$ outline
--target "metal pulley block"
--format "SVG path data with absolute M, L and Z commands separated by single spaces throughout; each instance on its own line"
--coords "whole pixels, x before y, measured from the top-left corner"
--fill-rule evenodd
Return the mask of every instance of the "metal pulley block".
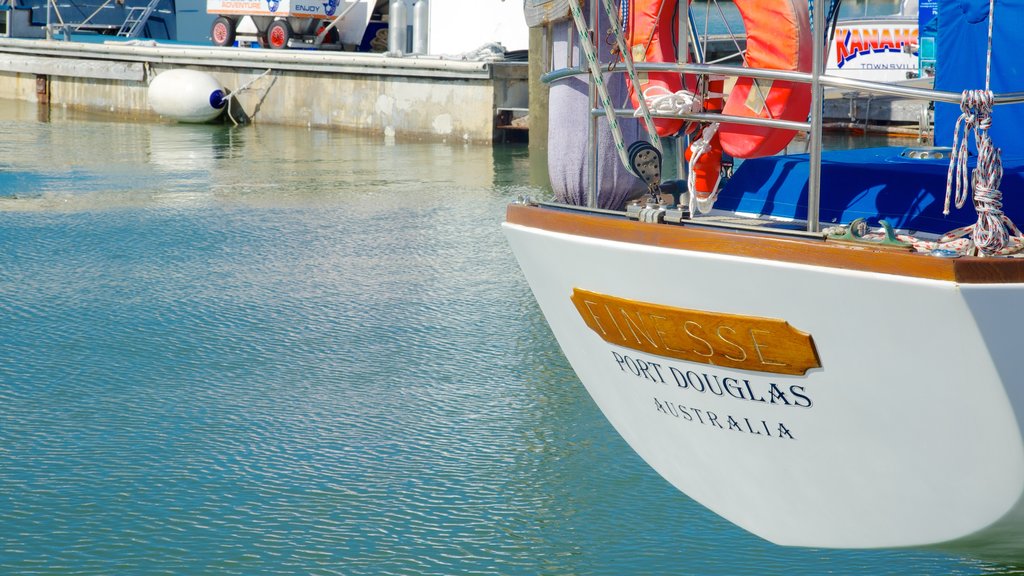
M 662 153 L 650 143 L 645 141 L 638 141 L 629 146 L 627 153 L 630 170 L 644 181 L 653 194 L 657 194 L 658 187 L 661 181 L 662 169 Z

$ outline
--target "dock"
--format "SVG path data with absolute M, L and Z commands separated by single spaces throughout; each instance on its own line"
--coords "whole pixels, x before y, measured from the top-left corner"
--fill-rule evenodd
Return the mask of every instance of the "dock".
M 921 141 L 930 140 L 933 135 L 934 113 L 932 102 L 925 100 L 917 100 L 885 96 L 876 96 L 856 90 L 827 89 L 824 94 L 823 113 L 827 129 L 879 134 L 916 138 Z M 929 77 L 907 80 L 903 85 L 920 88 L 931 88 L 933 79 Z
M 0 38 L 0 98 L 36 102 L 41 106 L 59 106 L 118 113 L 132 120 L 158 119 L 147 104 L 148 82 L 163 71 L 178 68 L 196 69 L 214 75 L 230 93 L 236 91 L 229 117 L 235 121 L 350 130 L 402 139 L 417 139 L 458 143 L 490 143 L 504 139 L 510 112 L 528 108 L 527 62 L 502 61 L 468 61 L 432 56 L 392 56 L 376 53 L 300 50 L 275 50 L 162 43 L 149 40 L 92 42 L 7 38 Z
M 529 118 L 537 111 L 531 105 L 528 63 L 519 61 L 472 61 L 425 55 L 392 56 L 380 53 L 223 47 L 144 40 L 92 42 L 0 37 L 0 98 L 33 102 L 37 104 L 116 113 L 131 120 L 160 120 L 146 102 L 148 83 L 159 73 L 180 67 L 209 72 L 231 93 L 245 87 L 233 97 L 228 121 L 249 122 L 349 130 L 391 138 L 483 144 L 526 139 L 531 127 L 539 146 L 546 140 L 546 126 L 530 126 Z M 831 91 L 826 95 L 824 115 L 830 129 L 874 132 L 925 138 L 932 132 L 930 103 L 868 96 L 852 92 Z M 714 57 L 728 55 L 734 44 L 717 38 L 709 45 Z M 541 106 L 545 90 L 534 85 L 533 99 Z M 535 120 L 546 124 L 546 114 L 536 114 Z M 545 63 L 534 63 L 539 76 Z

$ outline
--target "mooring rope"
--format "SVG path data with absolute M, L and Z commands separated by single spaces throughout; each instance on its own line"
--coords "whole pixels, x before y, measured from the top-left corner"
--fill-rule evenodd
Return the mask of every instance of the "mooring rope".
M 226 104 L 226 110 L 228 117 L 236 127 L 240 123 L 235 119 L 231 109 L 233 99 L 243 92 L 250 89 L 255 82 L 265 77 L 273 71 L 268 68 L 267 70 L 245 83 L 234 91 L 224 96 L 224 100 Z

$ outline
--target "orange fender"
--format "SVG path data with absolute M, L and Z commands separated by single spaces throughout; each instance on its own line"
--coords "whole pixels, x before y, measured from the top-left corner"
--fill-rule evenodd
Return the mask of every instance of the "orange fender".
M 812 39 L 806 0 L 781 0 L 777 2 L 766 2 L 762 0 L 734 0 L 747 29 L 746 58 L 747 67 L 810 72 L 812 67 Z M 759 118 L 769 118 L 796 121 L 806 121 L 810 110 L 811 92 L 809 84 L 784 81 L 757 80 L 747 77 L 739 77 L 724 106 L 723 114 Z M 749 158 L 772 155 L 784 149 L 797 132 L 791 130 L 723 123 L 718 130 L 723 151 L 734 157 Z
M 708 149 L 698 156 L 695 162 L 691 161 L 695 152 L 695 145 L 686 148 L 684 155 L 690 167 L 688 186 L 692 188 L 697 200 L 702 202 L 711 199 L 718 192 L 721 176 L 721 163 L 723 154 L 719 134 L 715 133 L 712 137 Z
M 721 165 L 723 152 L 718 132 L 714 133 L 709 143 L 705 145 L 700 141 L 704 138 L 704 133 L 698 132 L 697 137 L 685 151 L 684 156 L 690 168 L 688 179 L 688 189 L 694 193 L 698 201 L 703 202 L 709 200 L 717 193 L 721 178 Z M 723 107 L 722 93 L 724 88 L 724 79 L 717 77 L 709 77 L 708 94 L 704 101 L 704 110 L 710 112 L 721 111 Z M 699 154 L 695 162 L 692 161 L 694 154 Z M 697 151 L 703 149 L 702 153 Z

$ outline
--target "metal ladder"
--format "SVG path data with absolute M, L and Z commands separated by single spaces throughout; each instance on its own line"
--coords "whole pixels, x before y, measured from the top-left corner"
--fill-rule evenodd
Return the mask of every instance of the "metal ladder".
M 156 8 L 161 0 L 150 0 L 148 4 L 144 7 L 131 7 L 116 36 L 130 38 L 134 38 L 138 37 L 152 13 Z

